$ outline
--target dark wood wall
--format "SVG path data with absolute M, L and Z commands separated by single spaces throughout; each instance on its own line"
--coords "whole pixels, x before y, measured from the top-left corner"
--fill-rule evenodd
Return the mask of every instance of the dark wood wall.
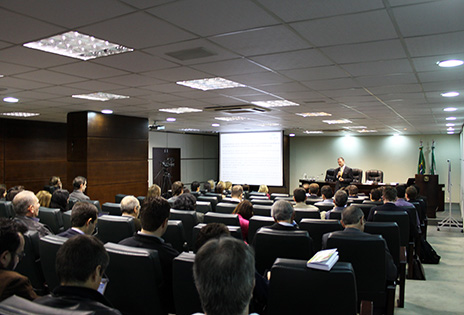
M 51 176 L 59 176 L 65 184 L 67 180 L 66 161 L 66 155 L 67 129 L 66 124 L 12 119 L 0 119 L 0 183 L 6 184 L 7 188 L 17 185 L 23 185 L 27 189 L 36 192 L 40 190 L 48 183 Z
M 68 114 L 67 172 L 68 176 L 68 184 L 72 184 L 73 177 L 80 175 L 86 177 L 88 181 L 86 194 L 93 200 L 98 200 L 102 203 L 107 202 L 114 202 L 114 196 L 119 193 L 130 194 L 137 196 L 146 195 L 148 186 L 148 119 L 114 115 L 107 115 L 91 112 L 76 112 Z

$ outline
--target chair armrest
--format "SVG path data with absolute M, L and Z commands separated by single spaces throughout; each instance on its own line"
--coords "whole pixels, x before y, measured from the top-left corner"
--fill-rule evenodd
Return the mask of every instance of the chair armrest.
M 395 297 L 396 285 L 394 284 L 392 285 L 387 285 L 387 294 L 386 313 L 384 314 L 388 315 L 392 315 L 394 314 L 395 302 Z
M 360 315 L 373 315 L 373 301 L 363 300 L 361 301 L 360 310 Z

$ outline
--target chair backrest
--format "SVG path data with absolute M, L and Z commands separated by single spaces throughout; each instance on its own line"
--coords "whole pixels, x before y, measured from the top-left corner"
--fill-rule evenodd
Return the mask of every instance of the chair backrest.
M 262 194 L 264 195 L 250 195 L 249 198 L 250 201 L 255 199 L 258 200 L 270 200 L 268 196 L 264 193 Z
M 71 218 L 72 210 L 68 210 L 68 211 L 62 213 L 63 220 L 63 224 L 64 230 L 66 230 L 72 227 L 71 222 Z
M 86 311 L 74 310 L 70 310 L 61 308 L 57 308 L 36 303 L 23 298 L 16 295 L 14 295 L 0 302 L 0 314 L 18 314 L 53 315 L 90 315 L 96 313 L 91 310 Z
M 270 269 L 277 258 L 308 259 L 313 256 L 313 247 L 312 240 L 306 230 L 294 230 L 290 231 L 282 230 L 276 230 L 263 227 L 256 233 L 254 241 L 256 270 L 263 275 L 266 269 Z
M 375 204 L 369 203 L 361 203 L 359 204 L 357 203 L 353 205 L 357 207 L 358 207 L 362 210 L 364 214 L 364 218 L 368 218 L 370 211 L 372 207 L 376 206 Z
M 62 213 L 60 209 L 55 209 L 43 207 L 40 207 L 39 210 L 38 219 L 39 217 L 40 222 L 46 225 L 51 229 L 54 234 L 58 234 L 64 230 L 63 223 Z
M 98 228 L 98 232 L 97 237 L 104 243 L 110 242 L 117 243 L 122 240 L 126 238 L 131 237 L 136 231 L 133 217 L 125 216 L 103 215 L 98 218 L 97 224 Z
M 273 205 L 273 201 L 268 199 L 251 199 L 251 203 L 254 205 L 271 205 L 271 206 Z
M 344 230 L 342 225 L 341 225 L 340 221 L 336 220 L 327 220 L 318 218 L 320 219 L 303 219 L 299 224 L 300 229 L 308 231 L 309 234 L 313 241 L 314 252 L 321 250 L 322 246 L 322 236 L 327 233 Z
M 352 183 L 361 183 L 362 181 L 363 171 L 360 169 L 356 168 L 352 168 L 353 175 L 353 179 Z
M 305 202 L 305 203 L 309 205 L 313 205 L 318 202 L 322 202 L 324 200 L 321 198 L 307 198 Z
M 261 192 L 254 191 L 250 192 L 249 193 L 250 199 L 253 196 L 263 196 L 267 197 L 267 194 L 265 192 Z
M 389 250 L 394 262 L 397 267 L 397 270 L 399 270 L 400 258 L 400 230 L 398 224 L 395 222 L 366 222 L 364 228 L 364 232 L 377 235 L 381 235 L 385 240 L 387 244 Z
M 110 281 L 105 291 L 105 295 L 114 306 L 123 313 L 138 314 L 167 314 L 162 305 L 158 289 L 163 280 L 158 251 L 121 245 L 112 243 L 106 243 L 105 247 L 110 257 L 110 263 L 107 268 L 106 273 Z
M 73 207 L 75 203 L 76 203 L 80 200 L 74 199 L 76 198 L 69 197 L 68 202 L 67 210 L 68 209 L 72 210 Z
M 48 286 L 51 291 L 59 285 L 59 280 L 57 274 L 56 275 L 55 263 L 57 251 L 58 251 L 62 244 L 68 240 L 68 238 L 62 237 L 55 235 L 48 235 L 39 239 L 39 246 L 40 260 L 44 277 Z
M 141 205 L 142 205 L 146 198 L 146 196 L 138 196 L 135 198 L 137 198 L 140 204 Z
M 294 201 L 293 197 L 289 196 L 279 196 L 277 197 L 276 197 L 272 200 L 276 201 L 281 200 L 285 200 L 290 202 L 294 202 Z
M 386 280 L 385 245 L 384 241 L 381 236 L 371 234 L 368 238 L 364 235 L 339 235 L 332 233 L 328 236 L 327 244 L 327 248 L 337 248 L 339 255 L 339 261 L 352 263 L 355 273 L 357 289 L 358 303 L 362 300 L 373 301 L 375 309 L 385 307 L 386 303 Z
M 298 223 L 300 223 L 302 219 L 307 219 L 305 218 L 314 219 L 320 219 L 320 211 L 318 210 L 309 210 L 294 208 L 295 217 L 294 220 Z
M 329 168 L 328 170 L 327 168 L 325 180 L 327 182 L 334 182 L 336 181 L 336 177 L 335 170 L 334 168 Z
M 341 210 L 334 210 L 329 212 L 329 219 L 336 220 L 341 220 L 341 216 L 342 212 Z
M 122 212 L 121 213 L 121 208 L 120 203 L 113 203 L 107 202 L 102 205 L 102 211 L 104 212 L 108 212 L 109 215 L 116 215 L 121 216 Z
M 120 203 L 122 199 L 127 195 L 123 194 L 118 194 L 116 195 L 115 196 L 115 203 Z
M 238 214 L 230 214 L 220 213 L 210 212 L 205 214 L 204 219 L 204 223 L 214 223 L 212 222 L 219 223 L 224 223 L 225 225 L 236 226 L 240 226 L 240 222 L 238 216 Z
M 283 193 L 273 193 L 270 195 L 270 199 L 273 200 L 277 198 L 278 197 L 289 197 L 289 194 Z
M 271 216 L 271 210 L 272 206 L 270 205 L 261 205 L 255 204 L 257 205 L 253 205 L 253 211 L 254 215 L 265 216 Z
M 248 236 L 248 240 L 249 244 L 253 244 L 256 233 L 261 227 L 273 225 L 275 223 L 274 219 L 270 216 L 265 216 L 255 215 L 250 218 L 249 223 Z
M 237 205 L 240 202 L 236 199 L 232 199 L 231 197 L 227 197 L 223 198 L 221 202 L 224 203 L 232 203 Z
M 375 211 L 374 216 L 374 222 L 395 222 L 398 224 L 400 231 L 400 246 L 408 246 L 409 240 L 409 217 L 407 211 Z
M 223 195 L 219 193 L 207 192 L 203 195 L 208 196 L 212 196 L 217 198 L 218 203 L 222 201 Z
M 340 314 L 353 315 L 357 314 L 357 299 L 355 275 L 351 264 L 346 262 L 337 262 L 330 271 L 324 271 L 308 268 L 306 266 L 306 260 L 301 260 L 278 258 L 272 267 L 269 294 L 268 315 L 295 314 Z
M 89 200 L 85 201 L 88 202 L 94 205 L 95 205 L 98 210 L 98 212 L 102 212 L 102 209 L 99 201 L 97 200 Z
M 212 209 L 211 202 L 209 201 L 205 201 L 197 200 L 196 203 L 196 211 L 198 212 L 205 213 L 213 211 Z
M 321 202 L 317 202 L 313 205 L 316 206 L 321 211 L 328 211 L 332 209 L 335 205 L 336 204 L 330 203 Z
M 203 313 L 200 298 L 194 282 L 193 273 L 193 265 L 195 257 L 195 253 L 183 252 L 173 260 L 173 293 L 176 312 L 177 315 L 190 315 L 196 313 Z
M 219 213 L 231 214 L 237 206 L 237 204 L 233 203 L 221 202 L 216 205 L 216 212 Z
M 43 275 L 42 268 L 40 264 L 40 260 L 39 243 L 40 238 L 37 231 L 28 230 L 24 235 L 25 244 L 24 249 L 25 257 L 20 261 L 14 271 L 19 272 L 19 273 L 28 277 L 34 289 L 41 293 L 45 293 L 45 279 Z
M 0 201 L 0 217 L 7 218 L 13 218 L 15 215 L 15 213 L 12 202 L 10 201 Z
M 170 219 L 173 220 L 181 220 L 183 225 L 185 238 L 190 249 L 194 248 L 193 247 L 192 238 L 192 232 L 193 228 L 197 223 L 197 218 L 196 211 L 191 211 L 181 210 L 171 209 L 170 212 Z
M 197 240 L 198 238 L 199 232 L 203 227 L 207 225 L 207 223 L 198 223 L 193 229 L 192 233 L 193 251 L 195 254 L 198 249 L 196 245 Z M 243 240 L 241 229 L 239 226 L 226 226 L 229 230 L 231 236 L 239 240 Z
M 367 171 L 366 172 L 366 181 L 371 181 L 379 183 L 379 182 L 383 182 L 383 171 L 379 170 L 369 170 Z
M 197 198 L 197 203 L 198 205 L 198 201 L 209 201 L 211 204 L 212 211 L 216 211 L 216 206 L 218 202 L 218 198 L 215 196 L 210 196 L 202 195 Z
M 169 220 L 167 229 L 165 233 L 162 237 L 166 242 L 171 244 L 178 252 L 182 252 L 184 250 L 184 246 L 186 242 L 185 237 L 185 235 L 182 222 L 181 220 Z

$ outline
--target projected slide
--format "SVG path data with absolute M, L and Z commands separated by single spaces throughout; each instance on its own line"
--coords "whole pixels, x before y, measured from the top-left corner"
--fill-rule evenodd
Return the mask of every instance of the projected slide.
M 283 135 L 281 131 L 278 132 L 263 132 L 241 133 L 220 133 L 220 180 L 229 181 L 233 183 L 255 185 L 265 184 L 271 186 L 283 186 Z

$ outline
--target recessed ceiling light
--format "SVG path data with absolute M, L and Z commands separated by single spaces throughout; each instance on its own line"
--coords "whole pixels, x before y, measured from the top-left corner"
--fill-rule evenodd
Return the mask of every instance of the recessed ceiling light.
M 249 119 L 244 117 L 238 116 L 229 116 L 227 117 L 215 117 L 216 120 L 227 121 L 237 121 L 245 120 Z
M 447 108 L 442 109 L 447 112 L 450 112 L 455 111 L 458 109 L 453 107 L 449 107 Z
M 456 130 L 452 127 L 448 127 L 447 130 L 449 131 L 453 131 Z
M 176 108 L 171 108 L 159 109 L 159 111 L 171 113 L 180 114 L 187 113 L 202 112 L 202 110 L 201 109 L 197 109 L 186 107 L 180 107 Z
M 263 123 L 259 124 L 259 126 L 264 127 L 273 127 L 280 126 L 280 124 L 278 123 Z
M 165 121 L 171 122 L 175 122 L 176 120 L 176 118 L 170 117 L 165 119 L 167 120 Z
M 4 77 L 4 75 L 0 74 L 0 78 Z
M 399 135 L 400 134 L 397 133 L 393 134 L 393 136 L 398 137 Z
M 309 112 L 307 113 L 297 113 L 295 114 L 304 117 L 316 117 L 327 116 L 331 116 L 333 115 L 325 112 Z
M 9 103 L 15 103 L 19 102 L 19 99 L 12 97 L 7 97 L 3 98 L 3 101 Z
M 220 124 L 216 123 L 214 123 L 210 126 L 215 127 L 220 127 Z
M 446 119 L 447 121 L 451 121 L 456 120 L 456 117 L 447 117 Z
M 454 134 L 454 131 L 448 131 L 447 134 Z
M 21 112 L 8 112 L 4 113 L 1 113 L 1 115 L 5 116 L 22 117 L 31 117 L 40 115 L 39 113 L 35 113 Z
M 306 130 L 305 132 L 304 130 L 304 133 L 309 134 L 321 134 L 324 132 L 322 131 L 310 131 Z
M 289 137 L 295 137 L 295 133 L 291 133 L 290 132 Z
M 177 84 L 185 86 L 196 89 L 199 89 L 204 91 L 209 90 L 222 89 L 242 87 L 247 87 L 245 85 L 232 81 L 218 77 L 214 78 L 208 78 L 196 80 L 180 81 L 176 82 Z
M 181 131 L 186 132 L 199 132 L 200 130 L 201 129 L 186 128 L 182 129 L 178 129 Z
M 360 133 L 374 133 L 378 131 L 376 130 L 372 130 L 362 129 L 360 130 L 356 130 Z
M 282 107 L 295 106 L 299 106 L 299 104 L 286 100 L 274 100 L 270 101 L 256 101 L 251 103 L 258 106 L 269 107 Z
M 324 123 L 331 124 L 344 124 L 351 123 L 353 122 L 347 119 L 341 119 L 339 120 L 323 120 Z
M 446 126 L 448 127 L 452 127 L 456 125 L 453 123 L 447 123 Z
M 30 48 L 79 59 L 86 60 L 127 52 L 133 51 L 133 49 L 116 44 L 84 34 L 73 31 L 72 31 L 37 41 L 24 44 L 23 46 Z
M 113 114 L 113 110 L 109 109 L 103 109 L 101 112 L 101 113 L 106 114 Z
M 342 128 L 349 129 L 365 129 L 368 127 L 364 126 L 342 126 Z
M 437 62 L 437 64 L 441 67 L 454 67 L 459 66 L 463 64 L 464 64 L 464 61 L 456 59 L 449 59 L 451 60 L 446 60 Z
M 455 91 L 452 91 L 448 92 L 439 94 L 443 97 L 455 97 L 460 95 L 460 93 Z
M 107 101 L 117 99 L 126 99 L 130 96 L 126 96 L 108 93 L 98 92 L 94 93 L 77 95 L 72 95 L 73 98 L 77 98 L 84 99 L 99 101 Z

